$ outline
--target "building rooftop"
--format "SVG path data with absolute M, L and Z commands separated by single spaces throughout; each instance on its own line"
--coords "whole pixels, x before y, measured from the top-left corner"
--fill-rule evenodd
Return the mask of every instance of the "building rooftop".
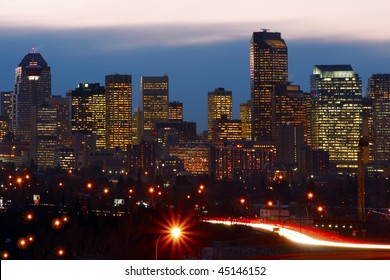
M 315 75 L 319 75 L 323 78 L 351 78 L 354 76 L 354 72 L 352 66 L 350 65 L 315 65 L 314 67 L 313 74 Z
M 25 67 L 30 65 L 30 62 L 36 62 L 39 66 L 44 67 L 48 67 L 48 65 L 47 63 L 40 53 L 38 53 L 32 52 L 34 53 L 29 53 L 25 55 L 21 62 L 20 62 L 18 66 L 21 67 Z

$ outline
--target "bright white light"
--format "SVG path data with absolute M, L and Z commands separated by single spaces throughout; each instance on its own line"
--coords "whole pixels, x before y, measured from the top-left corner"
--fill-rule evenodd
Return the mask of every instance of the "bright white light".
M 171 232 L 171 233 L 174 238 L 178 238 L 181 234 L 181 232 L 180 228 L 176 227 L 172 229 Z
M 276 232 L 275 225 L 271 224 L 257 223 L 253 223 L 235 222 L 235 224 L 245 225 L 251 227 L 278 233 L 279 235 L 284 237 L 294 242 L 302 244 L 318 246 L 337 247 L 345 248 L 368 249 L 379 249 L 390 250 L 390 245 L 376 244 L 353 243 L 343 242 L 337 242 L 317 239 L 304 234 L 294 230 L 281 227 Z M 207 222 L 220 224 L 231 225 L 231 221 L 221 220 L 207 220 Z

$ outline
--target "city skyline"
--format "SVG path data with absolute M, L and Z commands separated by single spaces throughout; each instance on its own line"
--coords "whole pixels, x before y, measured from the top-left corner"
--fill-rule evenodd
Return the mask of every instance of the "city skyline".
M 261 3 L 256 0 L 238 4 L 227 0 L 222 7 L 219 1 L 201 2 L 186 1 L 186 4 L 169 1 L 162 5 L 150 0 L 132 5 L 123 1 L 113 1 L 111 6 L 103 9 L 98 2 L 93 5 L 88 1 L 78 3 L 71 1 L 50 4 L 43 1 L 10 3 L 0 11 L 2 28 L 0 35 L 3 43 L 0 49 L 4 55 L 0 68 L 0 91 L 13 90 L 14 70 L 21 57 L 33 47 L 44 56 L 52 68 L 53 95 L 62 95 L 84 82 L 104 84 L 104 76 L 116 73 L 132 75 L 134 84 L 138 84 L 141 76 L 160 76 L 165 74 L 170 77 L 170 101 L 182 101 L 184 108 L 184 120 L 198 122 L 198 132 L 207 129 L 207 92 L 221 86 L 233 92 L 233 116 L 237 119 L 239 115 L 239 104 L 245 102 L 250 98 L 249 66 L 249 49 L 252 32 L 267 28 L 274 32 L 280 32 L 287 43 L 289 51 L 289 81 L 299 85 L 305 92 L 309 91 L 309 78 L 315 65 L 328 64 L 351 64 L 362 78 L 364 95 L 367 87 L 367 81 L 372 73 L 387 73 L 390 63 L 390 53 L 387 46 L 390 39 L 386 29 L 386 3 L 375 1 L 363 4 L 359 1 L 346 1 L 337 4 L 338 9 L 332 8 L 335 1 L 328 1 L 327 5 L 311 4 L 305 0 L 288 3 Z M 140 100 L 139 89 L 137 85 L 133 92 L 133 108 L 139 106 Z M 159 7 L 159 13 L 147 12 L 147 6 Z M 115 10 L 116 19 L 112 20 L 108 15 Z M 344 13 L 348 4 L 350 13 Z M 115 9 L 119 4 L 122 9 Z

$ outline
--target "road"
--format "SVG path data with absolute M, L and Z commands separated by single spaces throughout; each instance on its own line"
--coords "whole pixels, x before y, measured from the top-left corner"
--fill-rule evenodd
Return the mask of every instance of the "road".
M 390 260 L 390 244 L 364 242 L 360 240 L 354 240 L 350 238 L 345 238 L 333 235 L 324 230 L 316 229 L 311 230 L 307 228 L 302 229 L 299 225 L 295 226 L 290 224 L 288 227 L 275 222 L 260 222 L 257 220 L 242 220 L 214 219 L 210 219 L 205 222 L 229 225 L 235 224 L 248 226 L 258 230 L 272 232 L 281 236 L 299 245 L 308 249 L 307 252 L 287 255 L 272 256 L 271 258 L 278 259 L 331 259 L 360 259 L 364 260 L 371 259 L 375 259 Z

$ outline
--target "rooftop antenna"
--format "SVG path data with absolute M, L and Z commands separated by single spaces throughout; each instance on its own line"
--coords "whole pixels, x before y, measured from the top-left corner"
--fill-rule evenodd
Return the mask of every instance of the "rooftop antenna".
M 268 30 L 270 29 L 262 28 L 260 29 L 264 32 L 270 31 Z

